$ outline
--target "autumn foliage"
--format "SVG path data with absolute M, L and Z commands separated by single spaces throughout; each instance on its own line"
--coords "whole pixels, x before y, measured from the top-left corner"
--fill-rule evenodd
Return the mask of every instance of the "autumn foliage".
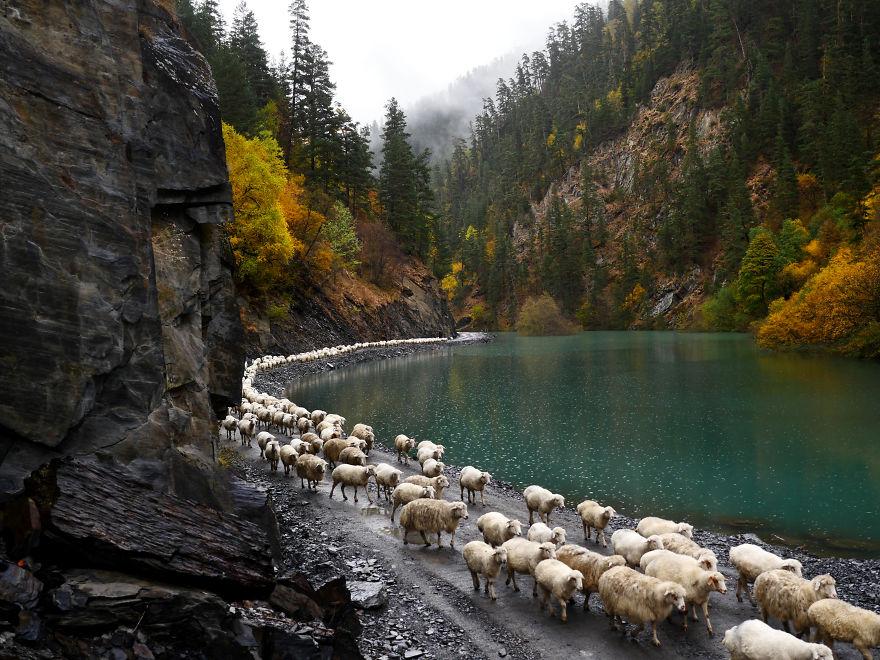
M 520 335 L 533 336 L 566 335 L 577 333 L 577 326 L 566 319 L 563 315 L 556 301 L 548 293 L 540 296 L 527 298 L 520 311 L 516 326 L 517 331 Z

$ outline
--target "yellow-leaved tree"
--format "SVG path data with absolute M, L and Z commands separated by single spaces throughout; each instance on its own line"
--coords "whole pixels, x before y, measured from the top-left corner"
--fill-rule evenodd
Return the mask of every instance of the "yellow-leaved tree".
M 262 293 L 274 285 L 284 282 L 289 275 L 290 261 L 305 248 L 302 242 L 294 238 L 289 230 L 285 207 L 282 203 L 282 196 L 290 194 L 287 172 L 278 143 L 268 134 L 249 139 L 238 133 L 230 125 L 223 123 L 223 135 L 226 147 L 227 164 L 233 199 L 234 219 L 227 227 L 235 259 L 238 280 Z

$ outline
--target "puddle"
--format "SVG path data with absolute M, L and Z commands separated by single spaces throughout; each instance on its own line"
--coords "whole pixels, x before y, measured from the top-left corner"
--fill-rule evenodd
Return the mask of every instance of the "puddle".
M 375 505 L 369 505 L 360 508 L 360 514 L 366 517 L 380 515 L 384 516 L 387 515 L 387 510 L 381 506 Z

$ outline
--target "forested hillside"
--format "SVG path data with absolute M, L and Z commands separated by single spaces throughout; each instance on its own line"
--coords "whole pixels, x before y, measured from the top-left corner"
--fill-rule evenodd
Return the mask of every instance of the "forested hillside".
M 657 328 L 756 329 L 760 343 L 769 346 L 827 346 L 843 352 L 876 356 L 880 350 L 880 152 L 880 4 L 869 0 L 805 0 L 789 3 L 762 3 L 733 0 L 611 0 L 607 12 L 582 4 L 571 21 L 552 28 L 544 51 L 524 55 L 512 79 L 498 81 L 497 92 L 474 121 L 471 135 L 455 145 L 452 157 L 433 171 L 440 220 L 432 248 L 435 268 L 456 308 L 484 327 L 504 327 L 514 322 L 526 298 L 548 292 L 565 313 L 587 328 Z
M 252 347 L 263 352 L 277 344 L 290 344 L 283 337 L 319 341 L 322 332 L 338 331 L 340 339 L 447 333 L 452 321 L 435 279 L 419 259 L 427 254 L 434 221 L 432 193 L 426 153 L 415 154 L 406 139 L 406 122 L 395 100 L 391 98 L 382 137 L 382 170 L 375 174 L 368 129 L 357 124 L 335 100 L 328 53 L 310 39 L 309 11 L 305 0 L 295 0 L 289 5 L 290 51 L 270 59 L 261 41 L 256 18 L 244 1 L 237 6 L 231 24 L 226 26 L 216 0 L 178 0 L 178 15 L 211 66 L 217 86 L 235 215 L 228 229 L 245 326 Z

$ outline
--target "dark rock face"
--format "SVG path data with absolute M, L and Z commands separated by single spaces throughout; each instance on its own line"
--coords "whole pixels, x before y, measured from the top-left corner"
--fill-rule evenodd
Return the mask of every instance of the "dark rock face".
M 214 416 L 237 393 L 243 357 L 242 331 L 232 283 L 230 254 L 221 227 L 231 210 L 216 91 L 207 63 L 180 34 L 178 24 L 160 0 L 89 0 L 73 3 L 56 0 L 8 0 L 0 9 L 0 237 L 0 364 L 0 498 L 20 490 L 23 477 L 49 457 L 110 447 L 123 458 L 165 459 L 186 444 L 209 450 Z

